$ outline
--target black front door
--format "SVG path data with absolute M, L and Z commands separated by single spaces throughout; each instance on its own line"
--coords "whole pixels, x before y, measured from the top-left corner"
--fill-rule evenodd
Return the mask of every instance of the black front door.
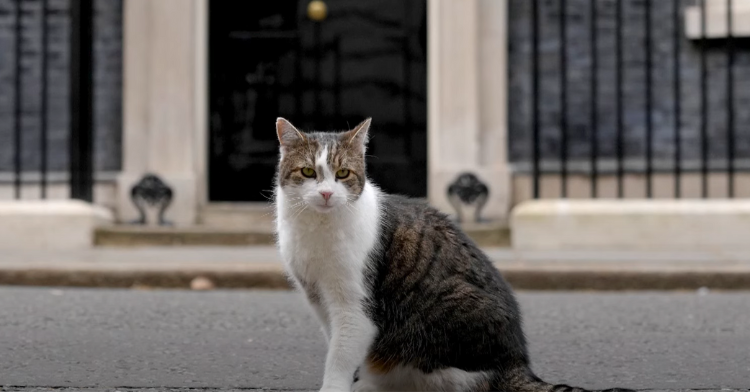
M 210 106 L 209 197 L 211 201 L 266 201 L 272 187 L 278 151 L 275 129 L 276 117 L 285 117 L 304 130 L 347 130 L 367 117 L 373 118 L 368 159 L 369 176 L 388 192 L 420 197 L 426 196 L 426 125 L 427 121 L 426 38 L 426 0 L 326 0 L 327 15 L 324 20 L 314 21 L 308 16 L 308 0 L 253 1 L 215 1 L 210 1 L 210 55 L 209 72 Z

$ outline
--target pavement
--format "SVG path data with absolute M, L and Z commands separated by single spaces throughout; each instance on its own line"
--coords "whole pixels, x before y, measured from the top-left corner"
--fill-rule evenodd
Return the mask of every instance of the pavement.
M 0 387 L 0 392 L 93 392 L 185 392 L 202 392 L 200 391 L 217 392 L 315 392 L 317 391 L 286 390 L 252 389 L 234 389 L 212 388 L 191 388 L 187 389 L 175 388 L 28 388 L 20 387 L 22 388 L 10 387 L 6 388 Z M 643 392 L 691 392 L 691 390 L 649 390 Z M 746 392 L 746 389 L 722 389 L 721 392 Z M 706 392 L 711 390 L 705 390 L 701 392 Z
M 221 247 L 204 247 L 178 246 L 173 247 L 101 247 L 87 250 L 69 251 L 17 251 L 3 250 L 0 256 L 0 284 L 10 285 L 94 287 L 132 287 L 187 288 L 196 277 L 208 278 L 216 288 L 289 289 L 278 252 L 271 246 Z M 702 287 L 727 290 L 750 290 L 750 252 L 679 252 L 633 251 L 522 252 L 506 248 L 483 248 L 514 288 L 536 290 L 694 290 Z
M 0 287 L 0 387 L 0 391 L 124 391 L 312 391 L 320 387 L 325 351 L 324 341 L 317 323 L 298 292 L 221 290 L 201 292 L 182 290 L 136 290 Z M 746 391 L 750 388 L 750 292 L 714 292 L 705 290 L 698 293 L 654 292 L 519 292 L 534 371 L 547 382 L 563 382 L 588 388 L 627 387 L 647 391 L 657 390 Z

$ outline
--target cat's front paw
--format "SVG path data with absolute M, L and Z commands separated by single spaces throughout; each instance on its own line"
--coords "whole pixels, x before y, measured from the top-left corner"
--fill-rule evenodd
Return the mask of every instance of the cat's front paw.
M 377 392 L 378 390 L 376 386 L 372 383 L 366 380 L 357 380 L 352 386 L 352 392 Z

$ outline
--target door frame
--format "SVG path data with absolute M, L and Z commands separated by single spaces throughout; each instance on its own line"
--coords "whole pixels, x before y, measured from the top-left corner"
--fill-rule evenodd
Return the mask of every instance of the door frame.
M 124 0 L 124 82 L 123 171 L 118 186 L 118 213 L 123 221 L 133 209 L 128 195 L 132 179 L 143 175 L 143 171 L 163 169 L 165 179 L 180 184 L 175 202 L 170 210 L 178 224 L 200 223 L 199 213 L 210 204 L 208 194 L 209 97 L 208 68 L 209 0 Z M 461 171 L 472 171 L 491 188 L 484 215 L 489 219 L 506 220 L 510 204 L 510 169 L 506 152 L 507 120 L 507 0 L 427 0 L 428 26 L 428 123 L 427 132 L 428 154 L 428 198 L 431 204 L 448 213 L 453 212 L 446 194 L 447 187 Z M 148 113 L 175 110 L 172 99 L 179 101 L 185 116 L 190 116 L 188 129 L 172 129 L 166 137 L 150 122 Z M 143 71 L 176 68 L 190 75 L 176 92 L 145 79 Z M 191 51 L 186 64 L 175 64 L 175 59 L 154 49 L 152 42 L 161 39 Z M 192 159 L 184 159 L 176 164 L 158 148 L 170 143 L 184 144 Z M 144 95 L 170 99 L 137 100 Z M 160 144 L 149 143 L 145 133 L 158 140 Z M 180 116 L 173 116 L 165 122 L 180 122 Z M 163 160 L 170 162 L 158 164 L 151 162 Z M 188 29 L 189 34 L 174 33 Z M 183 101 L 186 94 L 191 98 L 189 102 Z

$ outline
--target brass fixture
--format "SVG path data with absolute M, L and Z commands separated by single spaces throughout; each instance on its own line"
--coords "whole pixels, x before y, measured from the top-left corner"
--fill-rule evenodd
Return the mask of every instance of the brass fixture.
M 307 14 L 310 19 L 316 22 L 320 22 L 326 19 L 327 15 L 327 6 L 325 2 L 320 0 L 312 0 L 308 5 L 307 10 Z

